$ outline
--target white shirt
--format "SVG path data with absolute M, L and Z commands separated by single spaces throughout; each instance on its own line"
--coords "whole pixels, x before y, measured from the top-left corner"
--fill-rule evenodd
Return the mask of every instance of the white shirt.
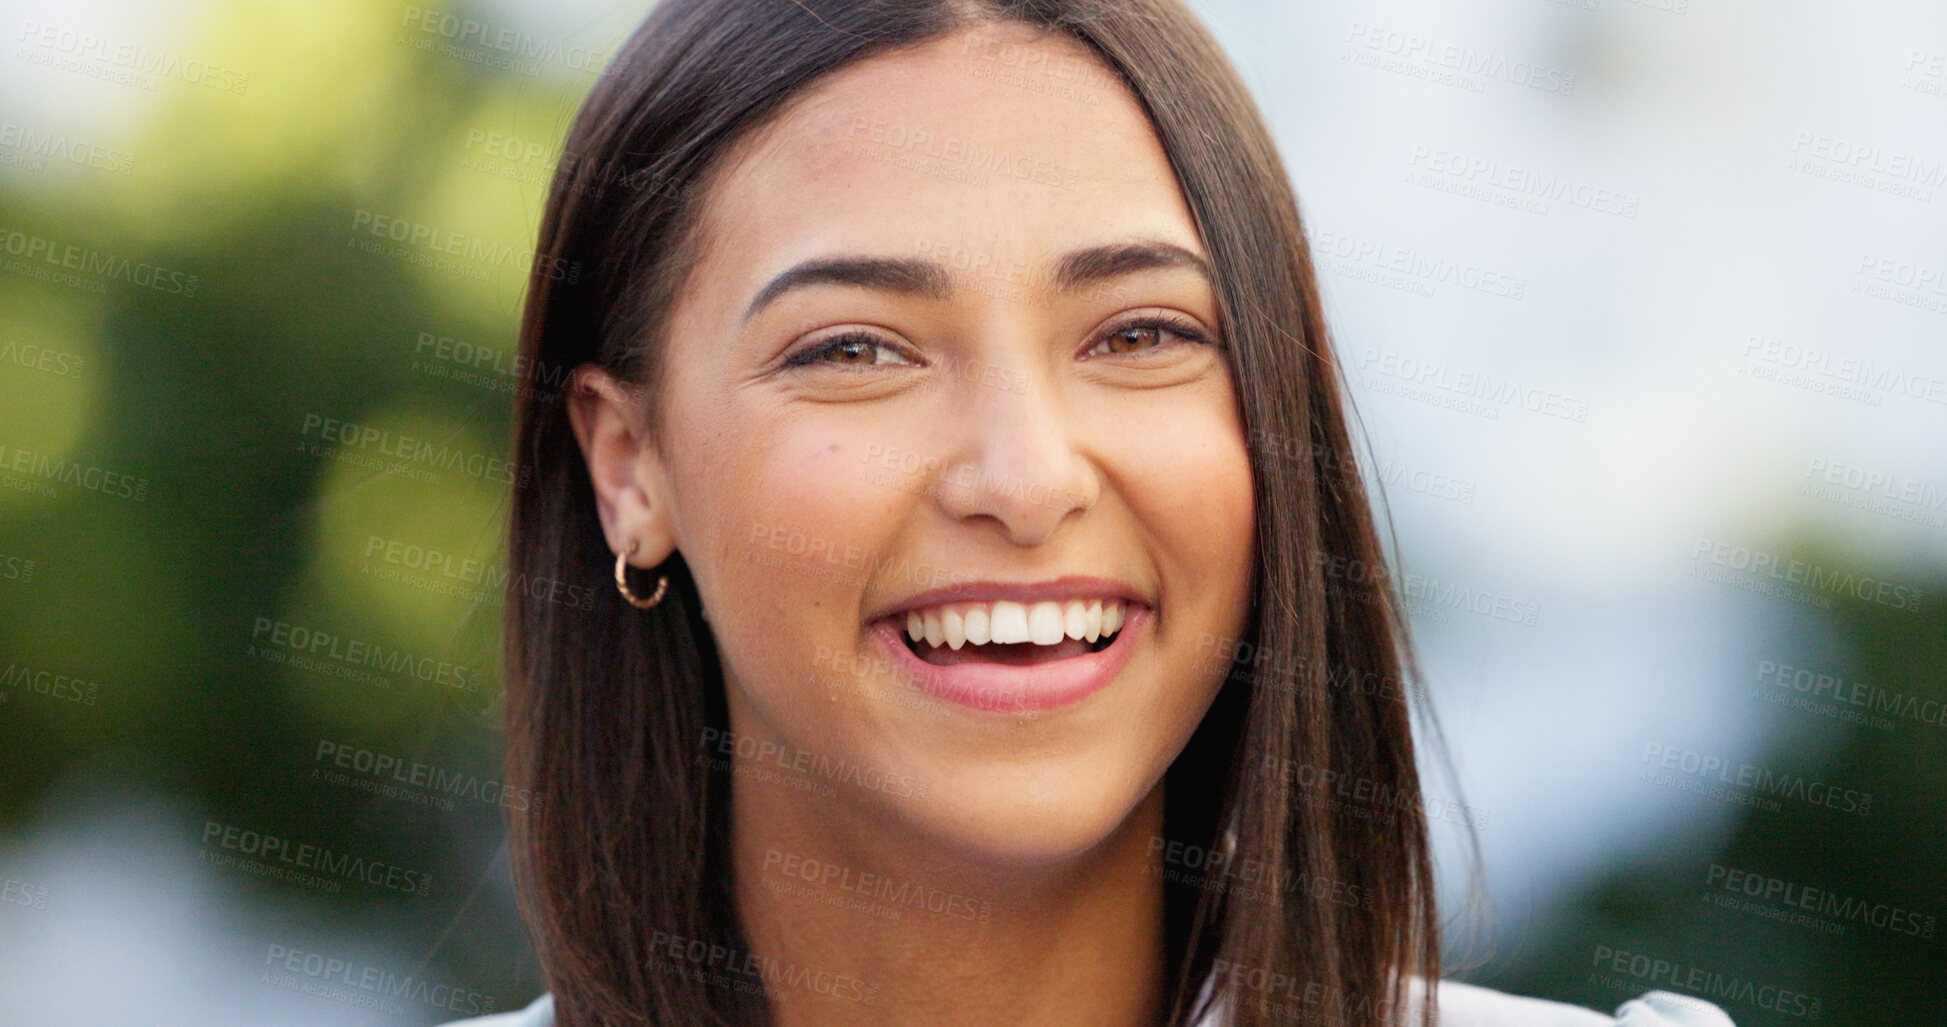
M 1455 981 L 1441 980 L 1439 988 L 1440 1027 L 1736 1027 L 1720 1008 L 1702 1000 L 1665 991 L 1652 991 L 1619 1005 L 1613 1016 L 1569 1004 L 1508 994 Z M 441 1027 L 553 1027 L 552 996 L 544 993 L 524 1009 L 452 1022 Z M 1219 1005 L 1197 1027 L 1223 1027 L 1223 1010 Z

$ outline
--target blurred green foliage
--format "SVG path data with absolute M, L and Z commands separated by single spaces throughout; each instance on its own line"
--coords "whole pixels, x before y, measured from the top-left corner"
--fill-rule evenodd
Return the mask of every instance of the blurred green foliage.
M 159 291 L 111 274 L 77 273 L 78 283 L 0 272 L 0 340 L 76 359 L 0 365 L 0 446 L 24 456 L 0 493 L 0 554 L 18 573 L 0 581 L 0 665 L 93 683 L 92 705 L 19 685 L 0 693 L 0 832 L 19 839 L 59 812 L 48 805 L 67 781 L 167 805 L 183 825 L 181 846 L 160 858 L 197 861 L 206 822 L 235 825 L 430 874 L 428 895 L 351 883 L 333 894 L 231 870 L 225 883 L 249 894 L 279 939 L 346 925 L 423 963 L 396 969 L 471 984 L 505 1006 L 528 999 L 540 984 L 505 888 L 502 811 L 491 788 L 444 811 L 316 779 L 322 741 L 388 753 L 487 782 L 498 782 L 499 549 L 508 487 L 504 466 L 516 375 L 510 372 L 526 263 L 557 140 L 594 74 L 560 67 L 493 68 L 491 48 L 461 46 L 408 25 L 407 4 L 212 3 L 168 45 L 212 63 L 251 71 L 240 93 L 166 80 L 155 93 L 81 80 L 143 114 L 127 176 L 60 164 L 0 177 L 0 226 L 29 237 L 194 275 L 194 291 Z M 373 234 L 385 217 L 468 239 L 450 259 L 429 265 L 430 246 Z M 144 484 L 137 495 L 89 485 L 105 471 Z M 408 655 L 380 670 L 363 661 L 376 651 Z M 311 638 L 333 641 L 298 665 Z M 543 141 L 540 155 L 507 140 Z

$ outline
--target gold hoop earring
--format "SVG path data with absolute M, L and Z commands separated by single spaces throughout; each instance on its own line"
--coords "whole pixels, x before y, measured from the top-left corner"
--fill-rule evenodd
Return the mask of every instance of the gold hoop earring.
M 634 554 L 639 548 L 638 543 L 632 541 L 625 553 L 618 553 L 615 571 L 616 586 L 626 601 L 639 608 L 646 609 L 656 606 L 664 597 L 667 588 L 668 580 L 666 575 L 660 576 L 654 593 L 646 599 L 640 598 L 632 593 L 626 581 L 627 557 Z

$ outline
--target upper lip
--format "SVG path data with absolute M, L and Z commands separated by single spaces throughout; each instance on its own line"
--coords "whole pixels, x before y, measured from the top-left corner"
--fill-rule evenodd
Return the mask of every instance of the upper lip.
M 1132 585 L 1107 578 L 1088 576 L 1064 576 L 1056 579 L 1034 582 L 966 581 L 916 594 L 898 602 L 875 619 L 898 616 L 907 612 L 953 602 L 980 602 L 1011 601 L 1023 603 L 1101 598 L 1106 599 L 1116 598 L 1147 604 L 1144 598 Z

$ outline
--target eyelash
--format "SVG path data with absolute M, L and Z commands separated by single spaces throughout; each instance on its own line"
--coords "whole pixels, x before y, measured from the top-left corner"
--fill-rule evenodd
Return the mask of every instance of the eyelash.
M 1180 336 L 1197 345 L 1210 345 L 1214 342 L 1211 337 L 1186 319 L 1170 315 L 1146 315 L 1120 324 L 1104 333 L 1098 343 L 1125 332 L 1140 329 L 1147 329 L 1165 331 Z M 1155 349 L 1163 348 L 1160 344 Z
M 1150 315 L 1132 319 L 1107 330 L 1097 341 L 1097 345 L 1112 337 L 1129 331 L 1145 329 L 1162 331 L 1177 335 L 1196 345 L 1211 345 L 1213 341 L 1210 336 L 1185 319 L 1164 315 Z M 851 330 L 806 346 L 789 356 L 784 363 L 786 367 L 802 367 L 820 363 L 816 358 L 849 343 L 862 343 L 898 350 L 877 335 L 861 330 Z M 1150 352 L 1164 347 L 1160 345 L 1140 352 Z M 875 364 L 854 366 L 879 366 Z
M 892 346 L 879 336 L 860 330 L 851 330 L 809 345 L 799 350 L 786 359 L 785 366 L 790 367 L 807 366 L 817 363 L 816 357 L 850 343 L 860 343 L 879 346 L 896 351 L 897 347 Z

